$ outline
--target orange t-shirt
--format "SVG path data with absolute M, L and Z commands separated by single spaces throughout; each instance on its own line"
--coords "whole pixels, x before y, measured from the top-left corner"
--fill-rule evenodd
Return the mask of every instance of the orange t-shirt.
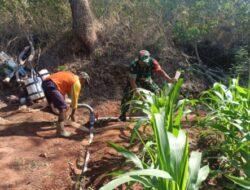
M 67 93 L 69 95 L 72 101 L 71 103 L 71 107 L 75 109 L 76 107 L 77 109 L 77 105 L 80 93 L 81 87 L 80 80 L 79 82 L 79 77 L 70 72 L 61 71 L 53 74 L 47 77 L 46 80 L 52 80 L 56 85 L 58 89 L 64 97 Z
M 78 76 L 77 76 L 70 72 L 60 71 L 62 72 L 59 72 L 52 74 L 46 78 L 46 80 L 50 79 L 51 80 L 55 83 L 58 89 L 64 96 L 69 93 L 70 93 L 72 86 L 73 88 L 74 83 L 78 81 L 79 80 Z

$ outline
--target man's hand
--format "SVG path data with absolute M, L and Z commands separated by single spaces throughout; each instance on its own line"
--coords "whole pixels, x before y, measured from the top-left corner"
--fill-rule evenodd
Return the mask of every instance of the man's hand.
M 134 91 L 134 95 L 137 97 L 141 96 L 140 95 L 140 92 L 137 87 L 136 89 L 135 87 Z
M 75 122 L 75 109 L 72 109 L 72 111 L 69 117 L 70 120 L 71 118 L 71 121 Z
M 71 121 L 75 122 L 75 115 L 71 113 L 69 117 L 70 120 L 71 118 Z
M 162 69 L 161 69 L 158 71 L 156 72 L 159 73 L 167 82 L 172 83 L 173 83 L 173 84 L 177 82 L 177 79 L 175 78 L 170 78 L 168 74 Z

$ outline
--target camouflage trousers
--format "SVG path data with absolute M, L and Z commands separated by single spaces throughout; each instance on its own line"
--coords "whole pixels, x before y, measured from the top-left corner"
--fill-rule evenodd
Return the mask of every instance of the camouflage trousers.
M 124 93 L 123 97 L 121 101 L 121 115 L 126 115 L 126 112 L 128 112 L 130 106 L 128 102 L 133 99 L 133 92 L 130 85 L 129 81 L 124 89 Z M 138 88 L 142 88 L 150 91 L 154 93 L 158 93 L 160 89 L 156 83 L 155 84 L 152 80 L 150 81 L 137 81 L 136 83 Z

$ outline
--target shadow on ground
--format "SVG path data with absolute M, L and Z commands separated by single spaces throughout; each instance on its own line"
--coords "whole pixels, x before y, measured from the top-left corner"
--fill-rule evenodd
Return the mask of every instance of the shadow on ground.
M 25 122 L 18 124 L 13 124 L 5 127 L 1 129 L 0 127 L 0 137 L 13 136 L 35 136 L 40 137 L 46 139 L 54 138 L 58 138 L 58 136 L 56 134 L 56 127 L 53 122 L 42 121 L 39 121 L 35 122 Z M 73 135 L 67 139 L 72 140 L 80 141 L 84 139 L 88 134 L 84 133 L 83 132 L 79 130 L 74 130 L 77 132 L 73 134 L 71 134 Z

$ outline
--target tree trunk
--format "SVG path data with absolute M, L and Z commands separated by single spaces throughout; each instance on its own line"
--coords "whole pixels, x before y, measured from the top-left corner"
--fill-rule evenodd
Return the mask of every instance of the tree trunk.
M 74 49 L 77 50 L 84 46 L 89 54 L 90 53 L 94 50 L 95 45 L 97 42 L 97 33 L 99 30 L 99 24 L 95 19 L 91 11 L 88 0 L 69 0 L 71 7 L 72 15 L 72 19 L 73 41 L 75 42 L 74 46 L 75 45 Z

